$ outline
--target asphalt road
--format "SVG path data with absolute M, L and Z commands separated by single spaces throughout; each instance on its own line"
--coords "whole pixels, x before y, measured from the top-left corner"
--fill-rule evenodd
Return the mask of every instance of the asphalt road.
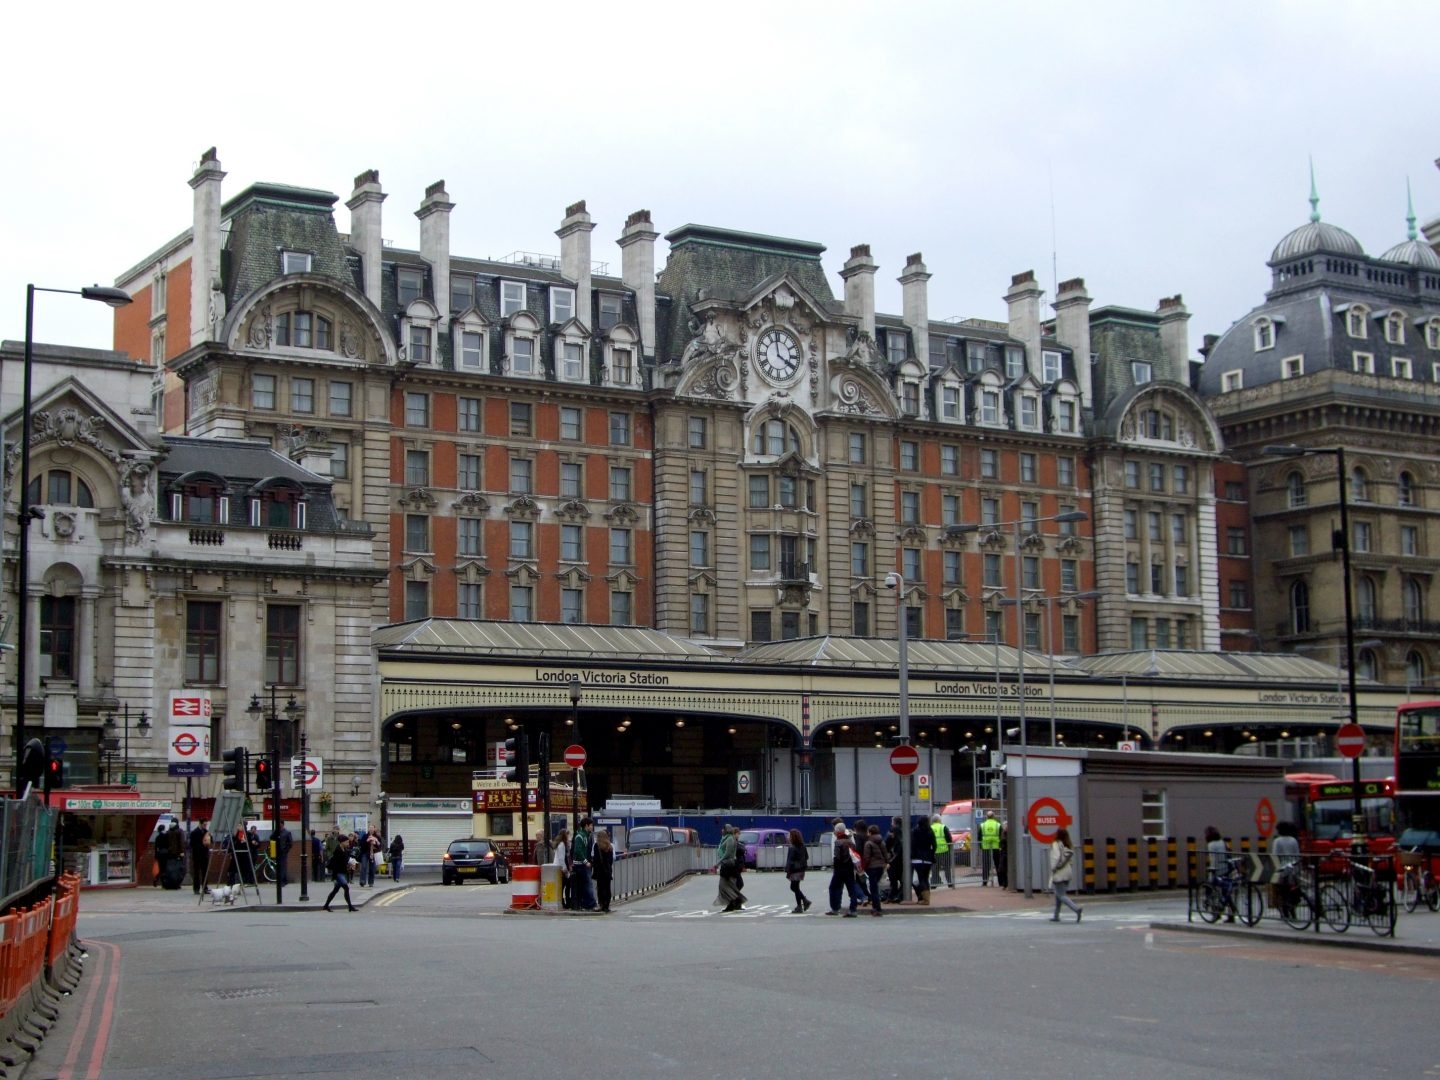
M 1177 902 L 1089 903 L 1083 923 L 1052 924 L 1034 911 L 979 915 L 900 913 L 881 919 L 824 918 L 823 877 L 806 883 L 816 905 L 807 916 L 793 917 L 783 877 L 751 874 L 747 889 L 754 911 L 724 916 L 713 905 L 715 878 L 698 878 L 605 917 L 506 913 L 509 889 L 481 885 L 444 889 L 429 882 L 371 897 L 362 911 L 218 910 L 142 897 L 82 903 L 80 934 L 90 948 L 85 979 L 25 1076 L 166 1080 L 342 1074 L 350 1080 L 458 1074 L 517 1077 L 1016 1077 L 1190 1078 L 1437 1075 L 1440 1064 L 1431 1029 L 1440 960 L 1156 931 L 1150 919 L 1184 914 Z

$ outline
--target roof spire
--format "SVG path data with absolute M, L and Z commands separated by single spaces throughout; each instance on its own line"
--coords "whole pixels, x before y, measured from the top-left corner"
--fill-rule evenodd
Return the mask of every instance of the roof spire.
M 1315 181 L 1315 176 L 1313 162 L 1313 156 L 1311 156 L 1309 165 L 1310 177 L 1310 192 L 1309 201 L 1311 206 L 1310 221 L 1317 224 L 1321 219 L 1318 209 L 1319 199 Z
M 1413 209 L 1413 202 L 1409 178 L 1407 177 L 1406 185 L 1407 189 L 1407 239 L 1413 241 L 1417 239 L 1416 218 Z

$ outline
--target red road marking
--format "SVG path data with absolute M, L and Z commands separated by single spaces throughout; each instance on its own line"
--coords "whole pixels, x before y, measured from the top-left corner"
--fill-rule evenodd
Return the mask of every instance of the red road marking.
M 104 1055 L 113 1021 L 119 989 L 119 972 L 120 948 L 109 943 L 87 941 L 84 946 L 95 962 L 90 973 L 93 977 L 85 996 L 63 1063 L 56 1074 L 58 1080 L 74 1080 L 76 1064 L 92 1034 L 94 1041 L 89 1060 L 83 1074 L 85 1080 L 98 1080 L 102 1070 Z M 91 1022 L 97 999 L 101 999 L 99 1018 Z

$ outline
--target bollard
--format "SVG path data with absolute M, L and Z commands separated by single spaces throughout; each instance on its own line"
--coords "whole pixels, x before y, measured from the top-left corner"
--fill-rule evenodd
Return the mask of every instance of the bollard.
M 1139 847 L 1137 839 L 1132 837 L 1127 839 L 1126 847 L 1127 865 L 1127 886 L 1130 891 L 1136 891 L 1139 886 Z
M 1106 878 L 1107 891 L 1114 893 L 1117 889 L 1118 875 L 1117 843 L 1114 838 L 1105 838 Z
M 1095 843 L 1093 838 L 1082 839 L 1082 890 L 1088 893 L 1094 893 L 1096 884 L 1096 860 Z
M 539 891 L 541 866 L 532 864 L 519 864 L 512 867 L 512 897 L 510 906 L 511 910 L 537 910 L 541 908 Z
M 1172 836 L 1166 839 L 1166 850 L 1167 854 L 1166 865 L 1166 888 L 1176 888 L 1179 883 L 1178 860 L 1178 847 L 1176 838 Z
M 1147 887 L 1152 890 L 1156 889 L 1159 884 L 1159 843 L 1158 838 L 1150 837 L 1146 839 L 1147 857 Z

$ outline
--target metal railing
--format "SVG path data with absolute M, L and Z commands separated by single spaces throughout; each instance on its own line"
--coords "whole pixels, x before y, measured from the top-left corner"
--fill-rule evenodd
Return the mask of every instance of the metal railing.
M 6 798 L 0 801 L 0 827 L 3 831 L 3 840 L 0 844 L 0 893 L 4 897 L 0 912 L 11 910 L 19 900 L 53 875 L 52 857 L 58 811 L 46 807 L 38 794 L 33 793 L 27 798 Z

